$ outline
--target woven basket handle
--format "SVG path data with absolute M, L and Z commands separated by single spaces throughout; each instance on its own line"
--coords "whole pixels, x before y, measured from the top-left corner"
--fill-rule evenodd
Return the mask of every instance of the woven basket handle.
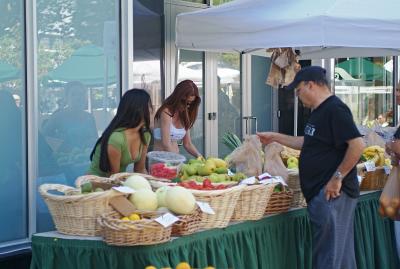
M 79 176 L 75 181 L 75 186 L 78 188 L 80 188 L 84 183 L 92 181 L 105 182 L 110 182 L 110 180 L 109 178 L 101 177 L 94 175 L 82 175 L 84 176 Z
M 42 184 L 41 186 L 40 184 L 39 190 L 40 194 L 45 197 L 52 196 L 60 196 L 48 193 L 49 191 L 54 190 L 64 193 L 64 194 L 68 192 L 69 191 L 74 191 L 75 189 L 75 188 L 68 186 L 60 184 Z

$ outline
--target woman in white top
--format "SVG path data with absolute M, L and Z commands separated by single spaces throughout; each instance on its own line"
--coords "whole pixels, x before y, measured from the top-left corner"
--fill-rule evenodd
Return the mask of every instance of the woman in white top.
M 157 111 L 155 115 L 154 140 L 154 150 L 170 151 L 171 152 L 179 153 L 178 142 L 176 141 L 183 140 L 183 145 L 187 152 L 196 157 L 202 156 L 192 143 L 190 135 L 190 129 L 194 124 L 197 116 L 198 110 L 201 100 L 198 88 L 192 80 L 184 80 L 177 85 L 172 93 L 163 103 Z

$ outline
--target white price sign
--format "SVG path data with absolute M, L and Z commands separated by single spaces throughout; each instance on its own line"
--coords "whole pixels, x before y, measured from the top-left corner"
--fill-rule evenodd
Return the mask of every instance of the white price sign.
M 253 175 L 253 177 L 251 177 L 244 179 L 240 182 L 240 185 L 247 185 L 254 184 L 256 183 L 256 179 Z
M 214 211 L 209 204 L 204 202 L 198 202 L 200 201 L 196 202 L 199 207 L 201 210 L 203 212 L 207 214 L 214 215 L 215 213 Z
M 280 183 L 285 186 L 287 186 L 287 184 L 283 179 L 282 177 L 278 176 L 270 178 L 260 181 L 260 183 L 265 185 L 270 184 Z
M 388 166 L 384 166 L 383 169 L 384 167 L 385 174 L 389 175 L 391 171 L 391 168 Z
M 375 163 L 370 161 L 366 161 L 368 162 L 365 162 L 365 167 L 367 172 L 371 172 L 376 170 Z
M 121 186 L 117 187 L 113 187 L 113 189 L 122 193 L 128 194 L 132 194 L 136 192 L 135 190 L 129 187 L 125 186 Z
M 357 174 L 357 178 L 360 185 L 362 181 L 362 177 L 358 175 Z
M 162 225 L 162 226 L 167 227 L 168 227 L 178 221 L 179 221 L 179 218 L 174 215 L 170 213 L 167 213 L 155 219 L 155 221 Z

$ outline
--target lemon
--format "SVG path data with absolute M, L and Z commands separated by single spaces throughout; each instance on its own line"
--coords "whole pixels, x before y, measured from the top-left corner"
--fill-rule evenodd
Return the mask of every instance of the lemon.
M 175 269 L 191 269 L 191 266 L 186 262 L 180 262 L 176 267 Z
M 212 266 L 208 266 L 203 269 L 214 269 L 216 268 Z
M 139 215 L 134 213 L 129 216 L 129 220 L 136 221 L 141 219 Z
M 125 221 L 128 220 L 128 221 L 131 220 L 127 217 L 123 217 L 120 219 Z
M 154 266 L 150 265 L 151 266 L 146 266 L 145 269 L 158 269 Z

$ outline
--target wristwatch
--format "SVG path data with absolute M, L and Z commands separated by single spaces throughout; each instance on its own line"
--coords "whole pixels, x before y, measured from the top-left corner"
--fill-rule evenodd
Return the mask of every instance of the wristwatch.
M 337 170 L 334 174 L 333 176 L 337 179 L 341 181 L 343 180 L 343 176 L 341 172 Z

